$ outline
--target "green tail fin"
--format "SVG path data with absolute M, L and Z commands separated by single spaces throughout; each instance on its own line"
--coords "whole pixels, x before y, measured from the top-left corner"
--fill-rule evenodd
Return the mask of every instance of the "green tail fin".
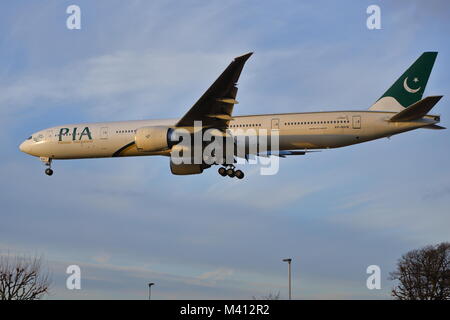
M 399 111 L 421 100 L 438 52 L 424 52 L 397 80 L 368 110 L 383 111 Z

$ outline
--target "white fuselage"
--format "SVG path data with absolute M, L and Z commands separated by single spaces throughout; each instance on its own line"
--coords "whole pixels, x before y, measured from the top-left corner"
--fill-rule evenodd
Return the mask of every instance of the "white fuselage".
M 393 135 L 440 122 L 433 116 L 426 116 L 421 119 L 409 122 L 388 122 L 395 112 L 362 111 L 336 111 L 334 112 L 321 112 L 235 116 L 230 122 L 229 127 L 231 131 L 238 129 L 277 130 L 279 137 L 279 150 L 287 150 L 337 148 Z M 124 156 L 162 155 L 170 155 L 167 150 L 159 152 L 145 152 L 139 151 L 134 143 L 135 131 L 139 128 L 149 126 L 175 126 L 178 119 L 148 120 L 75 124 L 52 127 L 35 133 L 19 146 L 22 151 L 35 156 L 53 159 L 73 159 Z

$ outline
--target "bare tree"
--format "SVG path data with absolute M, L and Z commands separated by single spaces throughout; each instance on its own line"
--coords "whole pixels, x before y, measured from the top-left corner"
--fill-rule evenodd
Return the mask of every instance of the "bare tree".
M 10 255 L 0 256 L 0 300 L 36 300 L 41 298 L 49 292 L 50 280 L 49 273 L 42 266 L 42 258 L 20 257 L 19 256 L 11 257 Z
M 428 246 L 418 250 L 413 250 L 405 254 L 398 262 L 396 271 L 390 273 L 390 279 L 398 281 L 398 283 L 392 290 L 392 294 L 396 299 L 403 300 L 446 300 L 450 299 L 450 243 L 445 242 L 438 245 L 432 246 Z

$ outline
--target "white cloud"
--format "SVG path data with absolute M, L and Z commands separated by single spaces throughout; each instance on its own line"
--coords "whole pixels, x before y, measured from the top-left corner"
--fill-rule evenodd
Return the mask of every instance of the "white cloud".
M 373 190 L 371 197 L 370 193 L 364 194 L 354 194 L 352 199 L 342 200 L 339 206 L 349 212 L 341 213 L 328 217 L 328 221 L 343 224 L 356 229 L 370 230 L 374 232 L 378 232 L 390 234 L 401 234 L 402 239 L 409 242 L 414 245 L 419 246 L 426 244 L 432 244 L 443 241 L 448 241 L 448 227 L 450 224 L 450 217 L 448 214 L 448 198 L 429 199 L 422 197 L 424 184 L 419 183 L 415 184 L 411 180 L 409 188 L 405 189 L 403 184 L 397 185 L 391 184 L 388 190 L 380 194 Z M 410 196 L 415 193 L 417 196 Z
M 206 192 L 207 196 L 219 203 L 226 204 L 232 202 L 258 209 L 263 209 L 268 212 L 277 208 L 283 207 L 287 207 L 307 196 L 322 191 L 327 188 L 328 184 L 321 181 L 310 182 L 307 184 L 300 184 L 295 181 L 285 181 L 280 175 L 268 176 L 264 176 L 260 175 L 260 169 L 259 165 L 247 165 L 243 168 L 246 173 L 246 178 L 243 180 L 232 179 L 222 180 L 210 186 Z
M 232 269 L 226 268 L 218 268 L 218 269 L 200 274 L 197 278 L 208 282 L 215 283 L 218 281 L 222 281 L 229 277 L 233 275 L 234 271 Z
M 103 252 L 98 254 L 94 256 L 93 255 L 93 260 L 98 263 L 103 264 L 104 264 L 110 261 L 111 257 L 112 257 L 111 254 L 105 253 L 107 252 Z
M 31 105 L 39 105 L 43 107 L 39 112 L 43 111 L 48 108 L 58 108 L 59 104 L 66 103 L 80 105 L 80 109 L 96 118 L 108 118 L 116 119 L 126 117 L 150 115 L 158 111 L 166 110 L 168 105 L 172 105 L 172 110 L 187 111 L 189 106 L 194 104 L 195 100 L 189 101 L 179 105 L 173 105 L 177 100 L 177 96 L 182 95 L 188 90 L 194 90 L 199 88 L 199 84 L 211 82 L 201 90 L 206 90 L 210 83 L 219 75 L 222 70 L 232 59 L 232 55 L 218 54 L 168 53 L 146 52 L 141 53 L 123 51 L 71 63 L 62 68 L 45 70 L 38 74 L 32 73 L 20 77 L 11 83 L 3 83 L 0 87 L 0 91 L 4 93 L 0 97 L 2 116 L 8 115 L 12 116 L 29 109 Z M 198 99 L 204 91 L 197 91 Z

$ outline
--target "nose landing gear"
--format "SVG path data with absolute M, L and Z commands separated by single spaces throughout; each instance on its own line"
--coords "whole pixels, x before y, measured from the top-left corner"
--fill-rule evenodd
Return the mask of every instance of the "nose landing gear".
M 232 178 L 235 177 L 239 179 L 243 179 L 245 175 L 244 174 L 241 170 L 235 170 L 235 169 L 234 165 L 227 165 L 228 169 L 224 168 L 226 167 L 221 167 L 218 169 L 218 173 L 222 176 L 228 176 Z
M 53 175 L 53 170 L 51 168 L 52 159 L 50 158 L 45 157 L 41 157 L 40 160 L 45 163 L 43 164 L 49 168 L 45 169 L 45 174 L 47 174 L 49 176 Z

